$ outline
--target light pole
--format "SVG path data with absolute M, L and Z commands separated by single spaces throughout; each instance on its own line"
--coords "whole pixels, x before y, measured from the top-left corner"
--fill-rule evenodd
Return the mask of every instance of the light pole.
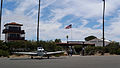
M 81 42 L 83 43 L 82 48 L 82 56 L 84 56 L 84 52 L 85 48 L 84 50 L 85 45 L 84 47 L 85 42 Z
M 2 12 L 3 0 L 1 0 L 1 4 L 0 15 L 0 41 L 1 39 L 1 28 L 2 16 Z
M 38 18 L 37 29 L 37 45 L 39 41 L 39 27 L 40 15 L 40 4 L 41 0 L 39 0 L 39 4 L 38 7 L 39 5 L 38 10 Z
M 67 44 L 68 42 L 68 35 L 66 36 L 67 40 Z
M 104 39 L 105 41 L 104 32 L 104 24 L 105 12 L 105 0 L 103 0 L 103 47 L 105 46 L 105 42 Z

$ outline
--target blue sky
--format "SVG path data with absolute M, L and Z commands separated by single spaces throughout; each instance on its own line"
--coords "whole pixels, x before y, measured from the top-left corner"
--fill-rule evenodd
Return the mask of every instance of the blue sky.
M 40 40 L 53 40 L 57 38 L 62 39 L 62 41 L 66 41 L 66 35 L 69 35 L 69 40 L 84 40 L 84 38 L 90 35 L 93 35 L 99 38 L 102 38 L 102 15 L 103 1 L 101 0 L 41 0 L 41 4 L 40 25 Z M 4 28 L 4 26 L 3 26 L 5 23 L 14 22 L 20 23 L 24 25 L 24 26 L 21 28 L 25 30 L 26 34 L 26 36 L 25 34 L 27 40 L 36 40 L 36 34 L 37 18 L 38 0 L 4 0 L 3 7 L 2 28 Z M 120 33 L 119 29 L 120 25 L 120 0 L 106 0 L 106 4 L 105 23 L 105 38 L 109 40 L 120 41 Z M 64 29 L 68 24 L 72 24 L 72 34 L 71 33 L 71 29 Z M 4 33 L 2 36 L 2 39 L 4 39 Z M 71 37 L 72 36 L 72 39 Z

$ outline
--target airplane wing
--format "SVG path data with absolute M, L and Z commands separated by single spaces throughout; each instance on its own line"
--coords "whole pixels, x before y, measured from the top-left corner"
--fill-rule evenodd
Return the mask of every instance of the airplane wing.
M 18 54 L 27 55 L 37 55 L 37 52 L 13 52 L 14 54 Z
M 52 55 L 57 54 L 64 53 L 64 51 L 58 51 L 54 52 L 48 52 L 45 54 L 49 55 Z

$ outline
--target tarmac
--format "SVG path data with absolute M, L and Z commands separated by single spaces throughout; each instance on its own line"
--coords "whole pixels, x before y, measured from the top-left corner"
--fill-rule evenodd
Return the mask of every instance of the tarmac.
M 27 58 L 0 58 L 0 68 L 120 68 L 120 56 L 73 56 L 71 57 L 67 56 L 63 56 L 61 57 L 53 57 L 49 59 L 43 58 L 45 59 L 35 58 L 37 59 L 32 59 L 25 57 Z

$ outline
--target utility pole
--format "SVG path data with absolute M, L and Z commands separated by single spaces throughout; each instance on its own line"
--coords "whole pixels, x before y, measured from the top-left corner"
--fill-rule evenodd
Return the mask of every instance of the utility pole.
M 0 41 L 1 39 L 1 28 L 2 16 L 2 10 L 3 0 L 1 0 L 1 4 L 0 15 Z
M 40 15 L 40 4 L 41 0 L 39 0 L 39 4 L 38 11 L 38 18 L 37 29 L 37 44 L 39 41 L 39 27 Z
M 103 47 L 105 46 L 105 42 L 104 39 L 105 41 L 104 32 L 104 24 L 105 12 L 105 0 L 103 0 Z

